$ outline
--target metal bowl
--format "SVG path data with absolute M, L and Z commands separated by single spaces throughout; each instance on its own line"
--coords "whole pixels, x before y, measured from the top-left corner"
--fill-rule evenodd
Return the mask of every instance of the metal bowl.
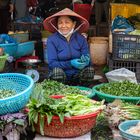
M 37 59 L 27 59 L 22 62 L 26 64 L 32 64 L 30 65 L 35 64 L 42 62 L 40 61 L 42 60 Z

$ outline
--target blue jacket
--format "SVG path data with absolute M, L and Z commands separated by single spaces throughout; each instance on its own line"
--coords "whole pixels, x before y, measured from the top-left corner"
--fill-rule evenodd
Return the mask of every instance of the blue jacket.
M 61 68 L 64 70 L 67 76 L 68 77 L 69 77 L 78 73 L 79 70 L 72 67 L 70 61 L 71 60 L 76 58 L 80 58 L 82 54 L 89 54 L 89 47 L 87 41 L 84 36 L 80 34 L 77 32 L 73 33 L 71 37 L 69 42 L 67 41 L 65 37 L 64 37 L 59 33 L 57 32 L 52 35 L 48 37 L 46 47 L 44 53 L 45 51 L 45 55 L 44 57 L 49 60 L 48 61 L 49 70 L 51 70 L 56 67 Z

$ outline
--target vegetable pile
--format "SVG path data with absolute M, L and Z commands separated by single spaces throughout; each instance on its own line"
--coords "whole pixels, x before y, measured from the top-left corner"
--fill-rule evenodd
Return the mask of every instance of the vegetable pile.
M 16 94 L 16 92 L 12 90 L 8 90 L 4 89 L 2 90 L 0 90 L 0 99 L 2 99 L 12 96 Z
M 27 127 L 27 115 L 24 114 L 20 112 L 19 113 L 15 113 L 3 115 L 0 116 L 0 138 L 2 138 L 2 136 L 6 136 L 5 137 L 9 134 L 15 130 L 20 134 L 21 133 L 25 132 L 25 128 Z M 15 134 L 11 135 L 13 139 L 14 138 L 16 137 L 13 137 L 13 136 Z
M 55 95 L 59 95 L 74 94 L 72 93 L 76 94 L 87 95 L 87 93 L 84 93 L 86 92 L 80 90 L 80 89 L 66 85 L 65 85 L 62 83 L 56 82 L 58 81 L 48 80 L 44 80 L 44 81 L 40 83 L 36 83 L 35 87 L 33 91 L 33 95 L 32 93 L 33 97 L 34 95 L 38 95 L 42 96 L 42 94 L 45 94 L 46 96 Z M 89 93 L 91 92 L 93 91 L 89 91 Z
M 109 124 L 113 127 L 118 127 L 118 125 L 121 121 L 128 120 L 140 120 L 140 106 L 139 106 L 132 104 L 124 102 L 123 102 L 120 100 L 115 100 L 114 102 L 107 105 L 104 111 L 106 116 L 108 119 Z
M 140 121 L 139 124 L 138 122 L 136 126 L 132 126 L 125 132 L 127 132 L 133 135 L 139 135 L 140 133 Z
M 27 106 L 29 110 L 28 114 L 29 118 L 29 122 L 34 128 L 34 124 L 38 124 L 36 123 L 40 122 L 40 131 L 43 136 L 44 132 L 44 117 L 47 116 L 48 125 L 49 124 L 50 124 L 52 120 L 53 116 L 59 116 L 61 123 L 65 122 L 64 121 L 64 117 L 69 117 L 74 116 L 83 115 L 100 111 L 104 108 L 103 102 L 97 102 L 92 100 L 88 98 L 84 95 L 81 95 L 81 91 L 78 89 L 64 85 L 55 81 L 46 80 L 42 83 L 36 85 L 38 86 L 36 86 L 29 102 Z M 54 99 L 51 95 L 53 95 L 56 94 L 63 95 L 63 97 L 58 99 Z
M 28 106 L 29 110 L 30 110 L 28 114 L 29 116 L 29 123 L 33 125 L 35 123 L 37 124 L 39 116 L 40 114 L 40 131 L 42 135 L 44 134 L 43 130 L 44 126 L 44 116 L 48 116 L 47 117 L 48 124 L 50 124 L 53 116 L 59 116 L 61 123 L 65 122 L 64 121 L 64 117 L 68 117 L 75 116 L 92 113 L 103 109 L 104 107 L 103 103 L 101 102 L 96 102 L 82 95 L 74 94 L 70 94 L 60 99 L 55 99 L 45 96 L 41 98 L 38 100 L 34 98 L 35 99 L 31 99 L 31 100 L 27 106 Z
M 117 96 L 121 96 L 134 97 L 140 97 L 140 84 L 133 83 L 129 81 L 124 81 L 122 82 L 113 82 L 106 84 L 102 85 L 102 86 L 97 88 L 98 91 L 104 93 Z

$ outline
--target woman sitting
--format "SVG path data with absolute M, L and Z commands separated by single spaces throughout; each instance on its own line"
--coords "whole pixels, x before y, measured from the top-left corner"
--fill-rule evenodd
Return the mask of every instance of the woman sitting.
M 88 82 L 92 82 L 94 77 L 94 69 L 90 62 L 89 47 L 86 39 L 83 35 L 79 34 L 85 32 L 88 30 L 89 25 L 88 21 L 81 16 L 71 10 L 67 8 L 65 8 L 65 9 L 49 17 L 44 20 L 44 28 L 49 31 L 53 33 L 52 35 L 48 37 L 46 45 L 44 52 L 45 62 L 47 62 L 49 67 L 49 78 L 55 80 L 68 84 L 71 83 L 73 86 L 76 83 L 83 84 Z

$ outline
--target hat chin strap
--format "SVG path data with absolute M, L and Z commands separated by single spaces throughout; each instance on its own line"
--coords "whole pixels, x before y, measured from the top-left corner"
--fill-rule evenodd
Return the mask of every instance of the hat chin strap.
M 75 32 L 79 30 L 82 26 L 84 23 L 84 22 L 78 26 L 74 31 Z
M 50 23 L 55 30 L 58 30 L 54 25 L 52 22 L 52 20 L 50 20 Z
M 74 34 L 74 28 L 72 28 L 71 31 L 66 34 L 64 34 L 59 30 L 57 30 L 58 32 L 66 38 L 71 35 L 72 35 L 73 32 Z
M 81 24 L 75 29 L 72 28 L 72 29 L 69 33 L 65 35 L 60 32 L 54 25 L 51 21 L 53 20 L 50 20 L 50 23 L 55 30 L 59 32 L 59 33 L 65 37 L 67 37 L 71 34 L 79 30 L 84 23 L 84 22 Z

